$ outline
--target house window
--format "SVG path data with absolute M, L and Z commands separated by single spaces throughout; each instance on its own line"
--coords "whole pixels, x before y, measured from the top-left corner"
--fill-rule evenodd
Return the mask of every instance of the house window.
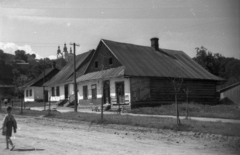
M 87 86 L 83 86 L 83 99 L 88 99 L 88 90 Z
M 29 92 L 29 96 L 32 96 L 32 89 L 30 89 Z
M 113 63 L 112 57 L 110 57 L 109 60 L 109 65 L 112 65 Z
M 97 97 L 97 90 L 96 92 L 97 88 L 96 84 L 94 84 L 91 86 L 92 92 L 92 99 L 96 99 Z
M 28 97 L 28 90 L 26 90 L 26 97 Z
M 95 68 L 98 68 L 98 61 L 95 61 Z
M 55 96 L 55 89 L 56 88 L 52 87 L 52 96 Z
M 117 104 L 124 104 L 125 97 L 124 88 L 124 82 L 116 82 L 115 89 L 116 87 L 116 92 Z
M 60 96 L 60 92 L 59 87 L 58 85 L 56 88 L 56 96 Z

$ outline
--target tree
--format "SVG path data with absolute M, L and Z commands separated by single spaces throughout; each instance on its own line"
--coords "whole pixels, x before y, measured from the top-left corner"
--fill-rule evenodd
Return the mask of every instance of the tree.
M 219 87 L 220 88 L 233 84 L 240 81 L 240 60 L 233 58 L 229 58 L 225 57 L 218 53 L 213 54 L 204 47 L 202 46 L 199 48 L 195 48 L 196 50 L 196 57 L 193 58 L 196 62 L 211 73 L 215 75 L 223 78 L 226 79 L 226 82 L 221 84 Z
M 25 51 L 23 50 L 16 50 L 15 53 L 15 60 L 25 60 L 23 61 L 28 62 L 28 56 L 27 56 Z
M 221 59 L 223 58 L 221 54 L 217 53 L 215 54 L 211 54 L 213 53 L 208 50 L 208 49 L 203 46 L 199 47 L 201 48 L 195 48 L 197 53 L 195 58 L 194 56 L 193 60 L 194 60 L 204 68 L 210 72 L 211 73 L 218 76 L 219 75 L 220 63 Z
M 0 65 L 6 64 L 5 63 L 5 56 L 4 51 L 0 49 Z
M 179 117 L 178 99 L 178 95 L 181 90 L 182 92 L 182 86 L 184 81 L 182 77 L 181 76 L 182 72 L 181 74 L 181 69 L 179 68 L 173 68 L 173 72 L 176 73 L 178 73 L 177 76 L 174 76 L 169 78 L 171 83 L 173 87 L 175 101 L 176 107 L 176 113 L 177 121 L 177 125 L 180 125 L 181 123 Z M 174 75 L 176 75 L 175 73 Z

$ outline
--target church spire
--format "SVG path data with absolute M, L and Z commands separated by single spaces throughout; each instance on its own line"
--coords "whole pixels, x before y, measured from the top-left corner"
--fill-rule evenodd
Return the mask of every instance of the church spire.
M 64 52 L 68 53 L 66 45 L 66 42 L 64 45 L 63 52 Z

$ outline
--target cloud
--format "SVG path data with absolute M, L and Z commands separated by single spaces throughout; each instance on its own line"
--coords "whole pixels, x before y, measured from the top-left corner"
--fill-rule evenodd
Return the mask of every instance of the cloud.
M 37 59 L 44 58 L 32 50 L 31 46 L 29 45 L 25 45 L 21 46 L 17 45 L 14 43 L 4 43 L 0 42 L 0 49 L 1 49 L 6 53 L 12 54 L 15 55 L 15 51 L 18 50 L 23 50 L 27 53 L 31 54 L 35 54 Z
M 57 56 L 55 55 L 51 55 L 47 57 L 52 60 L 54 59 L 57 59 Z

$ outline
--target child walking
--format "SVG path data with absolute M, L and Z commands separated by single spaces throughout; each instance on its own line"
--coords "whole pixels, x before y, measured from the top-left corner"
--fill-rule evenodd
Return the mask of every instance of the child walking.
M 9 142 L 11 146 L 11 150 L 13 150 L 15 146 L 13 144 L 10 138 L 12 135 L 12 129 L 14 129 L 14 133 L 16 133 L 17 125 L 17 123 L 13 115 L 11 114 L 12 108 L 13 107 L 9 106 L 6 109 L 7 113 L 4 118 L 2 128 L 2 134 L 5 135 L 6 139 L 6 149 L 9 149 Z

